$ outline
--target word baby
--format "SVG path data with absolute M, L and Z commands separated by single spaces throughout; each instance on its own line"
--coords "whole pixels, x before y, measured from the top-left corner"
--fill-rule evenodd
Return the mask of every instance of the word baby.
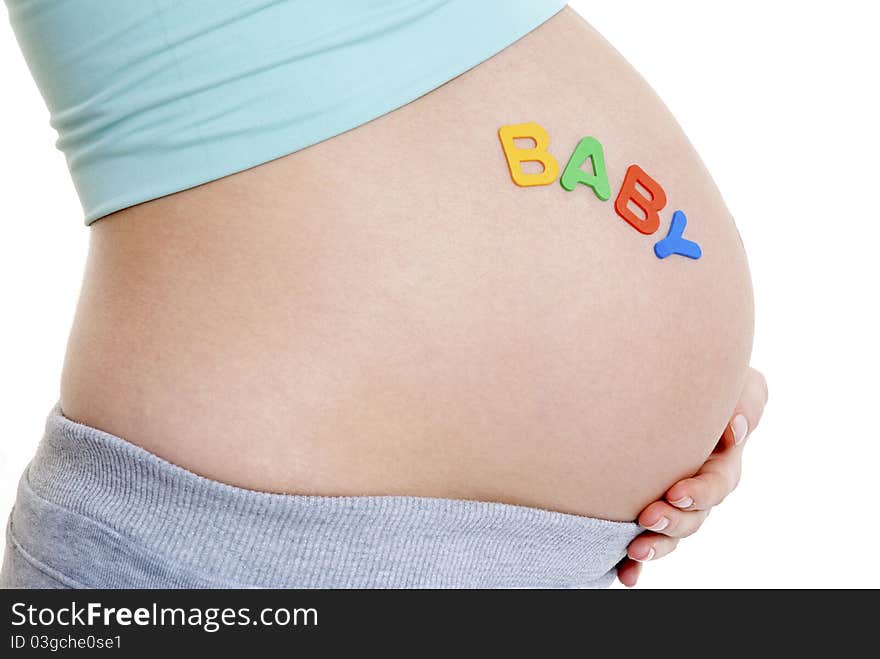
M 514 184 L 523 187 L 545 186 L 552 184 L 559 175 L 559 162 L 548 152 L 549 136 L 546 130 L 535 122 L 500 127 L 499 136 Z M 615 202 L 615 210 L 619 216 L 642 234 L 653 235 L 660 227 L 660 212 L 667 206 L 667 197 L 663 188 L 638 165 L 631 165 Z M 600 200 L 609 201 L 612 195 L 602 144 L 595 137 L 585 137 L 579 142 L 561 176 L 560 183 L 565 190 L 573 191 L 579 183 L 591 188 Z M 693 259 L 701 259 L 702 251 L 698 244 L 683 237 L 687 222 L 685 212 L 675 211 L 667 237 L 655 244 L 654 250 L 657 258 L 664 259 L 676 254 Z M 543 171 L 539 173 L 526 173 L 522 168 L 522 163 L 535 162 L 542 165 Z M 524 139 L 534 141 L 534 147 L 522 148 L 515 141 Z M 630 202 L 640 209 L 646 217 L 641 217 L 630 208 Z M 582 168 L 590 160 L 591 172 Z M 640 188 L 648 192 L 649 197 L 642 193 Z

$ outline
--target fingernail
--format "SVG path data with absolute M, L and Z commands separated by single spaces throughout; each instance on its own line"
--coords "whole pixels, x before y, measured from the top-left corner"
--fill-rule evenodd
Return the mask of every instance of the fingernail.
M 641 559 L 633 557 L 633 560 L 636 560 L 637 562 L 644 563 L 651 561 L 655 555 L 655 548 L 651 547 L 646 557 Z
M 669 526 L 669 519 L 665 517 L 661 517 L 656 523 L 651 526 L 645 526 L 644 528 L 651 531 L 658 532 L 662 531 Z
M 683 498 L 675 501 L 670 501 L 671 504 L 677 508 L 684 509 L 688 508 L 694 504 L 693 498 L 687 496 Z
M 737 445 L 741 444 L 748 432 L 748 420 L 742 415 L 737 415 L 731 423 L 731 428 L 733 432 L 736 446 Z

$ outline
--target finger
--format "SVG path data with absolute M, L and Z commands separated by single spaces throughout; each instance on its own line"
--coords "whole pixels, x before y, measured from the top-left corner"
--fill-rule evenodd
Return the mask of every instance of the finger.
M 768 400 L 769 393 L 766 380 L 762 374 L 751 368 L 728 429 L 733 439 L 733 445 L 740 445 L 759 424 Z
M 692 511 L 706 511 L 718 505 L 737 487 L 741 476 L 743 447 L 739 446 L 732 450 L 713 455 L 694 477 L 680 481 L 667 491 L 665 498 L 671 505 L 681 510 Z
M 646 533 L 641 535 L 632 542 L 627 550 L 627 556 L 631 559 L 642 563 L 660 559 L 672 552 L 678 545 L 679 539 L 665 536 L 653 533 Z
M 694 512 L 686 512 L 674 507 L 663 501 L 657 501 L 648 506 L 639 516 L 638 524 L 647 530 L 667 536 L 680 539 L 691 536 L 702 526 L 709 514 L 709 510 L 702 510 Z
M 618 578 L 622 584 L 629 588 L 634 587 L 637 583 L 643 567 L 640 562 L 627 558 L 622 561 L 618 567 Z
M 763 375 L 754 369 L 750 369 L 742 394 L 735 410 L 734 415 L 724 432 L 718 447 L 695 477 L 677 483 L 667 493 L 665 499 L 678 508 L 684 510 L 707 510 L 721 503 L 737 486 L 741 477 L 742 461 L 742 451 L 746 438 L 760 422 L 768 397 L 767 383 Z

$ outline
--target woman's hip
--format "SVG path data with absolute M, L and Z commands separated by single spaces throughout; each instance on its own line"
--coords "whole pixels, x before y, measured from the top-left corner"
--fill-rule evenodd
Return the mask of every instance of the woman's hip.
M 46 423 L 46 433 L 19 486 L 18 497 L 9 521 L 2 583 L 4 587 L 139 588 L 243 588 L 252 587 L 319 588 L 595 587 L 608 585 L 628 543 L 638 534 L 638 526 L 503 504 L 413 497 L 320 497 L 273 494 L 241 489 L 195 475 L 112 435 L 67 419 L 56 405 Z

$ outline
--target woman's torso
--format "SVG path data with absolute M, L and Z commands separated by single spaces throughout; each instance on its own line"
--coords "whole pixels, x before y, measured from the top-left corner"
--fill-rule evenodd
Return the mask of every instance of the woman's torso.
M 752 297 L 746 260 L 735 226 L 706 170 L 666 108 L 618 54 L 568 9 L 504 52 L 410 105 L 331 140 L 248 171 L 118 212 L 93 224 L 89 261 L 62 377 L 61 408 L 72 419 L 111 432 L 207 477 L 258 490 L 323 494 L 401 494 L 500 501 L 613 519 L 631 520 L 643 505 L 702 463 L 719 436 L 738 397 L 752 342 Z M 496 132 L 502 125 L 537 121 L 551 133 L 550 149 L 563 167 L 579 139 L 590 134 L 602 140 L 615 195 L 630 164 L 637 163 L 663 184 L 669 199 L 660 233 L 644 237 L 616 215 L 613 200 L 603 203 L 584 185 L 569 193 L 557 185 L 524 189 L 513 185 Z M 677 208 L 688 214 L 687 236 L 701 243 L 703 259 L 657 258 L 652 249 Z

